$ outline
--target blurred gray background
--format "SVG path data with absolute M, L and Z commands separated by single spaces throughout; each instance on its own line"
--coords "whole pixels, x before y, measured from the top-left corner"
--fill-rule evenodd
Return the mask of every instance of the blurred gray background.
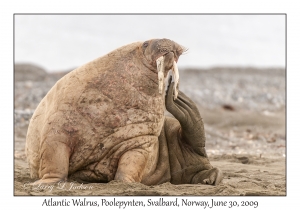
M 169 38 L 190 49 L 188 53 L 179 59 L 179 68 L 209 68 L 218 66 L 231 67 L 283 68 L 285 64 L 285 15 L 279 15 L 15 15 L 15 63 L 23 62 L 36 64 L 50 72 L 69 70 L 84 64 L 121 46 L 137 41 L 143 41 L 154 38 Z

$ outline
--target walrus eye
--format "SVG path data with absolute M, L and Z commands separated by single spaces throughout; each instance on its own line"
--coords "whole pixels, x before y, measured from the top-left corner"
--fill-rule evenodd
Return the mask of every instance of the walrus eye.
M 144 49 L 145 48 L 148 46 L 148 42 L 144 42 L 143 45 Z

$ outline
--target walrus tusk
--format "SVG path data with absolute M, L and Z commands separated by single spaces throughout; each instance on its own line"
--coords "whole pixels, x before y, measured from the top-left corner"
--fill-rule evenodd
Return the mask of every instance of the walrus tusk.
M 159 89 L 159 93 L 162 94 L 163 90 L 164 82 L 164 56 L 159 57 L 157 60 L 156 59 L 158 74 Z
M 178 95 L 179 89 L 179 73 L 177 65 L 177 64 L 174 60 L 172 71 L 174 72 L 173 76 L 174 74 L 174 84 L 175 82 L 174 87 L 174 100 L 176 100 Z
M 156 61 L 157 65 L 158 76 L 159 86 L 159 92 L 161 95 L 163 91 L 164 81 L 164 56 L 160 56 Z M 176 100 L 178 95 L 179 87 L 179 73 L 177 65 L 178 64 L 174 61 L 172 70 L 173 74 L 172 79 L 172 83 L 174 80 L 174 100 Z

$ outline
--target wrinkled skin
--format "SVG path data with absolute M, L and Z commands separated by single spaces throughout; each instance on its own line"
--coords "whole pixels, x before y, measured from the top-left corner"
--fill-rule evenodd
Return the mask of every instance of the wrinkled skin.
M 169 181 L 175 184 L 188 183 L 197 183 L 218 184 L 221 179 L 221 172 L 210 165 L 205 152 L 205 140 L 202 121 L 199 112 L 193 103 L 180 92 L 177 99 L 173 101 L 173 88 L 169 89 L 166 104 L 164 94 L 159 93 L 156 61 L 159 57 L 164 56 L 164 77 L 172 67 L 184 50 L 181 46 L 170 40 L 164 39 L 146 41 L 142 43 L 134 43 L 120 48 L 106 55 L 84 65 L 74 70 L 58 81 L 41 102 L 32 117 L 30 122 L 26 139 L 26 153 L 32 178 L 39 179 L 34 184 L 59 182 L 68 178 L 83 182 L 108 182 L 112 180 L 120 180 L 126 182 L 140 182 L 148 185 L 157 184 Z M 165 104 L 168 110 L 179 120 L 164 117 Z M 195 127 L 199 128 L 193 133 Z

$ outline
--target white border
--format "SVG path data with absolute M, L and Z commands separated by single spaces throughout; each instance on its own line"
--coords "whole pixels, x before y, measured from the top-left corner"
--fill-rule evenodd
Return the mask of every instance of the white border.
M 288 40 L 287 79 L 287 120 L 288 164 L 287 197 L 216 197 L 213 199 L 224 200 L 258 200 L 260 205 L 257 209 L 290 208 L 297 209 L 298 203 L 299 182 L 295 178 L 298 171 L 299 149 L 298 144 L 299 128 L 296 118 L 299 114 L 299 107 L 296 100 L 299 96 L 299 42 L 299 32 L 300 20 L 297 1 L 259 1 L 255 0 L 249 1 L 192 1 L 177 1 L 153 1 L 145 2 L 141 1 L 137 2 L 133 1 L 105 1 L 105 5 L 102 1 L 68 1 L 64 2 L 56 0 L 48 1 L 9 1 L 5 0 L 1 2 L 1 16 L 0 20 L 1 24 L 1 54 L 0 58 L 1 62 L 1 114 L 2 118 L 1 123 L 1 164 L 2 168 L 1 173 L 2 180 L 1 187 L 1 205 L 7 209 L 18 207 L 24 208 L 28 206 L 32 209 L 40 209 L 43 201 L 45 197 L 13 197 L 13 153 L 13 88 L 13 13 L 104 13 L 111 12 L 115 13 L 120 12 L 163 12 L 161 13 L 172 12 L 217 13 L 287 13 L 287 36 Z M 208 200 L 212 197 L 187 197 L 190 199 L 201 199 Z M 91 200 L 100 199 L 103 197 L 91 197 Z M 133 197 L 118 197 L 127 200 Z M 139 197 L 144 201 L 147 197 Z M 69 207 L 58 207 L 64 209 Z M 61 199 L 64 197 L 55 197 Z

